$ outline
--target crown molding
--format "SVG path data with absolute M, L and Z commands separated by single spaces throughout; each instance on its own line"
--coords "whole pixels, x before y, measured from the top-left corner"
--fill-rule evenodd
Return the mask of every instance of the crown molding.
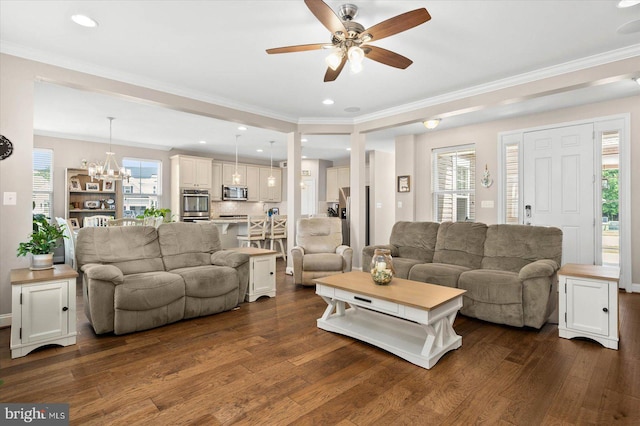
M 18 44 L 2 41 L 0 45 L 0 53 L 6 54 L 67 69 L 142 87 L 220 106 L 273 119 L 295 123 L 299 118 L 276 113 L 272 111 L 233 101 L 225 98 L 205 95 L 199 92 L 183 87 L 173 85 L 147 77 L 120 71 L 106 67 L 99 66 L 60 55 L 53 55 L 43 51 L 26 47 Z
M 75 134 L 71 134 L 63 132 L 58 132 L 34 129 L 34 135 L 44 137 L 49 137 L 68 140 L 90 142 L 94 143 L 109 144 L 110 142 L 108 139 L 99 138 L 90 136 L 82 136 Z M 176 148 L 169 146 L 128 141 L 121 141 L 113 139 L 111 142 L 113 146 L 135 147 L 139 148 L 152 149 L 163 151 L 169 151 Z
M 354 118 L 354 123 L 359 124 L 413 111 L 419 109 L 437 105 L 487 93 L 560 75 L 635 57 L 640 56 L 640 43 L 626 47 L 544 68 L 506 78 L 433 97 L 368 114 L 362 115 Z

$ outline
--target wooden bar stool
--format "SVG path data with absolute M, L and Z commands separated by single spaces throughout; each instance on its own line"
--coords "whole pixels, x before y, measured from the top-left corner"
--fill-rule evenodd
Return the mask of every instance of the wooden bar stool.
M 238 235 L 237 238 L 240 243 L 239 247 L 245 246 L 250 247 L 253 243 L 259 248 L 263 248 L 263 244 L 265 241 L 268 218 L 267 216 L 262 215 L 260 216 L 249 216 L 247 219 L 247 235 Z
M 266 238 L 270 241 L 270 250 L 274 250 L 274 243 L 278 243 L 280 250 L 280 256 L 286 261 L 287 257 L 287 253 L 283 242 L 287 239 L 287 215 L 273 215 L 271 218 L 271 226 Z

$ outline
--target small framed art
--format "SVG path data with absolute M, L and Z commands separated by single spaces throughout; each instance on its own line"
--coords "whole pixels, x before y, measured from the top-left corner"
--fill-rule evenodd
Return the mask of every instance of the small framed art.
M 104 191 L 113 191 L 114 189 L 114 181 L 105 181 L 104 184 Z
M 100 186 L 98 182 L 87 182 L 85 186 L 85 190 L 88 191 L 98 191 L 100 190 Z
M 80 227 L 79 222 L 77 218 L 69 218 L 69 222 L 70 222 L 72 228 L 75 229 L 79 229 Z
M 81 191 L 82 189 L 81 190 L 80 180 L 77 178 L 70 178 L 69 181 L 69 190 L 72 191 Z
M 406 175 L 404 176 L 398 176 L 397 181 L 397 192 L 410 192 L 410 176 Z

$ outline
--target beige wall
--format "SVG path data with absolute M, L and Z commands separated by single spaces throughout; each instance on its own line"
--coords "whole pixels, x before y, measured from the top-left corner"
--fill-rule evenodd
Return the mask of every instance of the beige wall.
M 480 173 L 486 163 L 495 181 L 498 174 L 498 134 L 502 132 L 596 118 L 625 113 L 631 113 L 631 201 L 632 219 L 631 223 L 632 265 L 632 282 L 636 284 L 640 283 L 640 222 L 634 219 L 640 210 L 640 187 L 638 173 L 635 168 L 640 166 L 640 96 L 636 95 L 621 99 L 510 119 L 490 122 L 447 130 L 426 133 L 416 137 L 415 145 L 396 143 L 396 159 L 407 158 L 415 152 L 416 174 L 413 184 L 416 196 L 416 209 L 415 220 L 432 220 L 431 175 L 431 151 L 435 148 L 474 143 L 476 147 L 477 165 L 478 172 L 476 178 L 476 221 L 492 224 L 496 223 L 498 216 L 498 185 L 494 184 L 489 189 L 479 185 Z M 481 203 L 486 200 L 494 201 L 494 208 L 480 208 Z

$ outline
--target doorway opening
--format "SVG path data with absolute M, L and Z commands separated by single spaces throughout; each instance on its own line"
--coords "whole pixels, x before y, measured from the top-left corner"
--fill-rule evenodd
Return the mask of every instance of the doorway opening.
M 602 222 L 602 242 L 601 246 L 602 264 L 608 266 L 620 267 L 620 233 L 619 210 L 619 147 L 620 131 L 610 131 L 602 132 L 601 141 L 601 200 Z

